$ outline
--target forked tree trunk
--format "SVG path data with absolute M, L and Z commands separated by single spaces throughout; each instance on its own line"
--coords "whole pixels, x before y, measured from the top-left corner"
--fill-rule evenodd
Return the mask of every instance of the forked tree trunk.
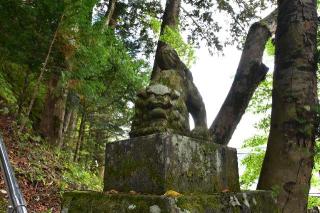
M 254 92 L 260 83 L 265 79 L 268 69 L 262 62 L 262 59 L 266 43 L 271 36 L 275 31 L 277 10 L 259 22 L 254 23 L 250 28 L 246 40 L 240 61 L 233 83 L 227 96 L 218 114 L 212 124 L 209 130 L 214 142 L 217 143 L 226 145 L 230 140 L 247 107 Z
M 252 25 L 248 34 L 235 79 L 227 97 L 216 118 L 210 128 L 210 135 L 214 138 L 214 142 L 222 144 L 227 144 L 246 109 L 253 94 L 260 82 L 264 80 L 268 69 L 262 62 L 263 53 L 265 48 L 265 45 L 267 41 L 275 31 L 277 11 L 274 11 L 264 19 Z M 161 34 L 163 34 L 166 27 L 177 28 L 178 26 L 181 0 L 167 0 L 166 5 L 166 9 L 163 17 L 163 21 L 161 27 Z M 153 80 L 157 74 L 161 71 L 160 65 L 161 51 L 167 44 L 161 41 L 158 42 L 158 43 L 151 80 Z M 195 117 L 199 116 L 202 121 L 204 116 L 195 115 Z M 195 113 L 198 114 L 204 110 Z
M 314 161 L 315 129 L 316 122 L 315 122 L 317 98 L 316 59 L 317 15 L 316 8 L 316 0 L 278 0 L 279 15 L 278 16 L 278 25 L 276 35 L 276 51 L 275 70 L 273 84 L 271 125 L 266 154 L 263 164 L 257 189 L 274 190 L 277 195 L 277 200 L 282 212 L 292 213 L 293 212 L 307 212 L 307 203 L 312 169 Z

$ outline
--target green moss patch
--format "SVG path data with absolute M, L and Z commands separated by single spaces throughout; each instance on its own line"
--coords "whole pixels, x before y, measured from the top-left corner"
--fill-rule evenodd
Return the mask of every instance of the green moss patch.
M 123 213 L 127 212 L 152 213 L 188 213 L 194 213 L 213 212 L 217 213 L 238 212 L 247 212 L 274 213 L 279 212 L 270 192 L 262 191 L 249 191 L 251 192 L 233 193 L 220 193 L 212 195 L 197 194 L 193 195 L 183 195 L 177 198 L 170 198 L 162 196 L 148 195 L 113 194 L 113 195 L 95 192 L 69 192 L 64 194 L 63 201 L 62 212 L 66 213 L 81 212 L 85 213 L 90 212 L 104 213 L 111 212 Z

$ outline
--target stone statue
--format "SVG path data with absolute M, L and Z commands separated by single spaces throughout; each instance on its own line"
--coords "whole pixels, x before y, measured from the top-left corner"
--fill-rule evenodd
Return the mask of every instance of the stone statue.
M 157 59 L 157 66 L 159 70 L 153 77 L 149 86 L 145 89 L 138 93 L 138 97 L 136 101 L 135 110 L 135 114 L 132 125 L 130 136 L 134 137 L 156 133 L 167 132 L 176 133 L 201 138 L 208 138 L 205 107 L 201 96 L 193 81 L 192 75 L 190 71 L 180 59 L 176 51 L 168 45 L 162 45 L 159 50 L 159 53 Z M 191 114 L 195 123 L 195 129 L 190 133 L 189 120 L 189 113 Z

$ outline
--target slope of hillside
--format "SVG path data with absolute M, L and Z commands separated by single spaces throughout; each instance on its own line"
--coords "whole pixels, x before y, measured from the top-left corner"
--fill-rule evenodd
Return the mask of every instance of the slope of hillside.
M 12 118 L 2 116 L 0 119 L 0 130 L 7 148 L 10 160 L 13 167 L 21 189 L 28 206 L 28 210 L 31 212 L 59 212 L 60 208 L 60 197 L 59 188 L 62 172 L 62 168 L 59 164 L 58 158 L 51 152 L 48 151 L 49 147 L 47 147 L 29 134 L 25 133 L 21 135 L 17 134 L 15 123 Z M 2 176 L 1 175 L 0 184 L 0 197 L 5 200 L 7 200 L 7 196 L 6 187 Z M 1 210 L 5 211 L 7 207 L 2 205 Z

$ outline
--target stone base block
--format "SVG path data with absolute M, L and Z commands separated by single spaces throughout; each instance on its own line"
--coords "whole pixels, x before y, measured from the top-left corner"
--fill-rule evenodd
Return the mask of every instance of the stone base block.
M 212 143 L 174 134 L 165 133 L 140 137 L 108 144 L 107 143 L 106 150 L 105 177 L 104 178 L 104 192 L 113 189 L 122 192 L 128 192 L 132 190 L 140 193 L 149 194 L 163 194 L 169 190 L 174 190 L 183 193 L 201 193 L 210 194 L 226 190 L 234 192 L 240 191 L 236 150 L 234 149 Z
M 249 192 L 235 193 L 222 193 L 210 195 L 184 195 L 177 198 L 170 198 L 162 196 L 134 195 L 123 194 L 109 195 L 99 192 L 71 192 L 63 194 L 62 213 L 115 213 L 187 213 L 260 213 L 272 213 L 279 212 L 270 192 L 262 191 L 247 191 Z

